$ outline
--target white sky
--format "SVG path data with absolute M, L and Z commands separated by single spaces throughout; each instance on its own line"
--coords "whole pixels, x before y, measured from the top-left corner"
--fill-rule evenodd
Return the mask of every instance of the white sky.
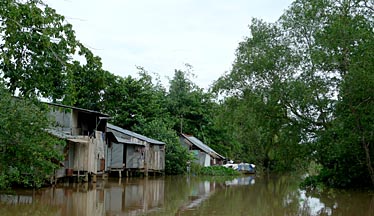
M 235 51 L 238 45 L 249 33 L 248 26 L 252 17 L 259 18 L 269 22 L 275 22 L 293 0 L 45 0 L 47 4 L 66 17 L 67 21 L 73 25 L 77 38 L 97 55 L 102 58 L 103 68 L 117 75 L 125 76 L 130 75 L 136 77 L 137 71 L 136 66 L 141 66 L 150 72 L 154 72 L 159 74 L 165 86 L 169 85 L 166 77 L 173 77 L 174 69 L 185 69 L 184 64 L 187 63 L 193 66 L 193 73 L 198 76 L 192 80 L 201 87 L 207 88 L 226 71 L 230 70 L 235 57 Z

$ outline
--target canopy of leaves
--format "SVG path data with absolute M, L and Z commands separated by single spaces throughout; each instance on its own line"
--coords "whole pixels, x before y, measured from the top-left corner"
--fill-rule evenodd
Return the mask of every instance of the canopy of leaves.
M 41 0 L 31 0 L 27 1 L 15 0 L 3 0 L 0 5 L 0 77 L 3 81 L 10 92 L 14 94 L 18 94 L 22 96 L 33 96 L 44 97 L 55 101 L 59 100 L 65 104 L 77 106 L 84 108 L 97 110 L 100 108 L 97 105 L 101 98 L 102 91 L 104 88 L 104 72 L 102 68 L 101 59 L 94 54 L 76 39 L 74 30 L 70 24 L 66 22 L 64 16 L 58 14 Z M 80 56 L 80 61 L 76 60 L 76 56 Z

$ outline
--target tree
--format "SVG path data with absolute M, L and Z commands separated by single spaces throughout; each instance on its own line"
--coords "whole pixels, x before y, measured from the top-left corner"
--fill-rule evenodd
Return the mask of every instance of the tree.
M 65 104 L 89 109 L 98 110 L 102 92 L 104 85 L 104 71 L 99 57 L 94 56 L 92 52 L 76 39 L 74 30 L 70 24 L 66 23 L 64 16 L 58 14 L 41 0 L 30 0 L 26 1 L 14 0 L 3 0 L 0 7 L 0 77 L 6 85 L 11 93 L 29 97 L 35 96 L 47 98 L 54 101 L 61 101 Z M 81 56 L 80 61 L 76 60 L 76 56 Z
M 192 68 L 189 64 L 186 71 L 176 70 L 175 71 L 173 79 L 169 80 L 170 85 L 168 94 L 167 95 L 167 109 L 174 118 L 175 123 L 174 128 L 177 132 L 191 134 L 205 141 L 205 132 L 212 120 L 210 116 L 214 107 L 213 97 L 210 93 L 206 93 L 200 88 L 192 82 L 190 76 L 194 76 L 191 72 Z
M 0 74 L 6 85 L 13 94 L 18 90 L 21 95 L 29 96 L 32 95 L 55 98 L 54 99 L 62 98 L 65 91 L 67 70 L 70 62 L 75 51 L 77 42 L 71 24 L 64 24 L 64 17 L 56 13 L 55 10 L 47 6 L 40 0 L 25 1 L 11 0 L 3 0 L 0 6 L 0 33 L 1 37 L 0 44 Z
M 174 123 L 173 119 L 166 108 L 165 90 L 159 82 L 153 83 L 152 78 L 144 68 L 138 67 L 139 71 L 139 78 L 135 79 L 130 76 L 124 78 L 108 73 L 106 79 L 107 86 L 104 91 L 103 100 L 103 111 L 114 117 L 113 123 L 121 127 L 126 128 L 161 141 L 166 142 L 165 159 L 165 172 L 168 174 L 183 174 L 186 170 L 187 161 L 191 159 L 187 150 L 180 145 L 178 136 L 173 129 Z
M 370 185 L 374 186 L 374 164 L 373 159 L 374 155 L 373 124 L 374 126 L 373 109 L 374 101 L 372 97 L 373 93 L 374 78 L 373 69 L 373 50 L 374 46 L 373 19 L 374 13 L 372 1 L 356 1 L 349 1 L 331 2 L 339 4 L 331 4 L 326 15 L 330 22 L 322 29 L 318 33 L 316 40 L 317 46 L 322 47 L 316 53 L 318 66 L 326 73 L 333 73 L 337 74 L 339 78 L 337 82 L 338 100 L 333 110 L 334 120 L 332 126 L 322 133 L 319 147 L 329 153 L 329 155 L 323 155 L 322 151 L 318 151 L 317 157 L 319 162 L 323 165 L 320 178 L 329 185 L 341 187 L 363 186 Z M 345 173 L 347 169 L 352 170 L 349 174 Z
M 270 24 L 254 19 L 250 27 L 251 35 L 239 44 L 236 54 L 236 58 L 232 71 L 219 79 L 215 84 L 213 91 L 226 94 L 222 107 L 221 122 L 225 122 L 231 126 L 230 130 L 235 159 L 255 162 L 261 167 L 274 170 L 290 170 L 294 169 L 295 161 L 299 161 L 304 147 L 298 144 L 302 141 L 298 133 L 301 129 L 301 125 L 304 121 L 299 116 L 300 101 L 294 95 L 299 93 L 292 90 L 297 87 L 298 81 L 295 77 L 299 60 L 291 51 L 288 41 L 284 39 L 283 32 L 279 24 Z M 300 85 L 300 90 L 304 90 L 305 86 Z
M 317 0 L 296 0 L 276 23 L 269 24 L 254 19 L 250 27 L 251 35 L 239 45 L 232 71 L 219 79 L 215 84 L 214 91 L 226 94 L 221 118 L 233 128 L 231 135 L 241 150 L 261 151 L 258 155 L 263 162 L 270 160 L 278 167 L 285 162 L 304 157 L 315 160 L 323 166 L 318 179 L 331 186 L 345 187 L 374 185 L 372 124 L 373 125 L 372 95 L 373 75 L 372 71 L 373 25 L 373 2 L 356 0 L 348 1 L 331 0 L 327 1 Z M 348 174 L 346 170 L 354 170 Z
M 125 78 L 108 73 L 106 75 L 106 86 L 104 90 L 102 102 L 102 111 L 111 115 L 114 119 L 114 123 L 119 126 L 125 128 L 132 129 L 136 126 L 140 126 L 145 123 L 161 117 L 165 114 L 165 110 L 163 106 L 163 102 L 165 93 L 164 89 L 159 86 L 152 83 L 152 78 L 143 68 L 139 68 L 139 78 L 137 79 L 130 76 Z
M 102 102 L 102 99 L 106 85 L 107 85 L 105 77 L 110 76 L 108 72 L 103 70 L 101 61 L 100 57 L 96 56 L 87 48 L 80 43 L 79 44 L 79 54 L 85 58 L 86 62 L 82 64 L 82 63 L 76 60 L 70 65 L 69 64 L 70 71 L 67 75 L 66 80 L 67 84 L 66 89 L 64 93 L 64 97 L 62 102 L 69 105 L 92 110 L 99 111 L 103 107 L 99 104 Z
M 17 98 L 13 98 L 2 85 L 0 88 L 0 176 L 0 190 L 15 184 L 32 187 L 40 187 L 49 176 L 53 174 L 54 170 L 61 165 L 57 162 L 63 159 L 59 149 L 63 147 L 63 142 L 49 135 L 45 130 L 49 125 L 46 113 L 30 100 Z

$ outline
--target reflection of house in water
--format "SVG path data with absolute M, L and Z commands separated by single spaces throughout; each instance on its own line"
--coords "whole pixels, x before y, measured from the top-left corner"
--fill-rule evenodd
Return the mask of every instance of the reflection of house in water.
M 97 189 L 89 189 L 81 185 L 77 185 L 73 188 L 51 188 L 46 190 L 41 194 L 40 201 L 46 205 L 51 206 L 59 206 L 60 215 L 67 215 L 76 216 L 85 215 L 100 216 L 105 215 L 104 208 L 104 191 Z
M 225 181 L 225 183 L 221 184 L 209 181 L 198 182 L 197 185 L 193 185 L 191 192 L 188 198 L 189 200 L 188 202 L 181 206 L 178 210 L 178 214 L 182 212 L 187 211 L 191 209 L 195 209 L 198 207 L 207 200 L 218 190 L 227 187 L 225 186 L 242 185 L 250 185 L 254 184 L 254 180 L 255 176 L 246 176 L 244 177 L 238 177 L 229 181 Z
M 229 181 L 225 181 L 225 185 L 228 186 L 246 185 L 251 185 L 255 184 L 255 176 L 251 175 L 253 176 L 238 177 L 234 179 Z
M 216 188 L 216 184 L 214 182 L 204 181 L 203 182 L 199 182 L 192 188 L 191 193 L 188 198 L 190 200 L 178 209 L 178 213 L 184 212 L 185 211 L 189 209 L 193 209 L 197 207 L 207 200 L 210 196 L 214 194 Z
M 162 206 L 164 205 L 164 180 L 153 180 L 141 179 L 131 184 L 131 180 L 123 184 L 116 186 L 112 184 L 110 188 L 105 189 L 105 212 L 110 215 L 142 215 L 149 212 L 158 210 Z
M 165 181 L 162 179 L 127 179 L 121 183 L 110 181 L 100 181 L 96 184 L 75 184 L 69 187 L 59 186 L 51 188 L 46 188 L 26 194 L 12 195 L 0 195 L 0 202 L 11 205 L 18 204 L 34 206 L 38 206 L 37 209 L 53 208 L 54 211 L 46 215 L 92 216 L 113 215 L 143 215 L 152 212 L 158 211 L 164 204 L 164 195 Z
M 33 196 L 31 195 L 0 195 L 0 203 L 13 204 L 31 204 L 33 201 Z

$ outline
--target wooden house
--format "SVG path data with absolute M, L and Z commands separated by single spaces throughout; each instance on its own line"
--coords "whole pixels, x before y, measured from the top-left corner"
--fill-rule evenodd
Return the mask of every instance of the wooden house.
M 185 147 L 189 149 L 190 153 L 191 151 L 195 157 L 195 161 L 193 162 L 200 164 L 200 165 L 205 167 L 215 165 L 222 165 L 225 158 L 221 155 L 219 154 L 207 145 L 198 139 L 196 137 L 184 134 L 181 134 L 180 137 L 181 144 Z
M 108 115 L 98 112 L 90 110 L 58 104 L 51 103 L 47 103 L 50 108 L 49 116 L 51 120 L 52 124 L 50 128 L 47 131 L 54 136 L 66 140 L 66 146 L 62 150 L 64 154 L 65 158 L 63 162 L 64 167 L 56 171 L 55 176 L 57 178 L 68 176 L 85 176 L 94 175 L 105 171 L 105 159 L 106 137 L 106 127 Z
M 110 140 L 107 150 L 107 170 L 112 171 L 118 171 L 121 173 L 122 171 L 131 172 L 144 172 L 146 176 L 150 172 L 154 173 L 163 172 L 165 167 L 165 143 L 147 137 L 111 124 L 107 125 L 108 140 Z

